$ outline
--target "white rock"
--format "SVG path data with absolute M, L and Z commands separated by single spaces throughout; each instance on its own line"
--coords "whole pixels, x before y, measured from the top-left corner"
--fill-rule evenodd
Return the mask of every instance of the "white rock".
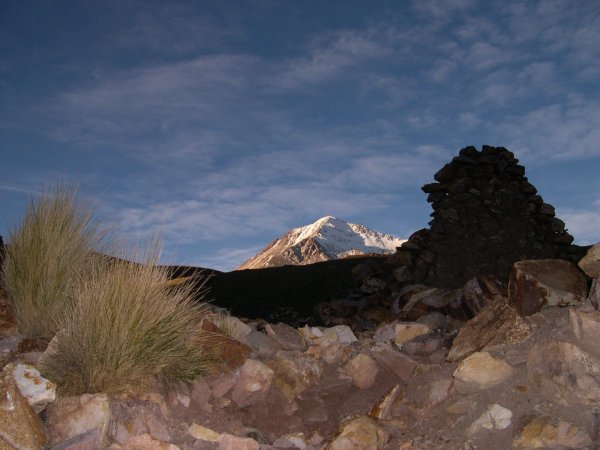
M 472 435 L 483 429 L 492 430 L 501 430 L 506 428 L 511 425 L 512 411 L 497 404 L 488 405 L 488 410 L 474 422 L 471 425 L 467 430 L 467 435 Z
M 42 377 L 39 371 L 34 367 L 28 364 L 9 364 L 3 369 L 7 372 L 10 372 L 21 392 L 35 412 L 39 413 L 46 408 L 47 405 L 55 400 L 56 396 L 56 384 Z

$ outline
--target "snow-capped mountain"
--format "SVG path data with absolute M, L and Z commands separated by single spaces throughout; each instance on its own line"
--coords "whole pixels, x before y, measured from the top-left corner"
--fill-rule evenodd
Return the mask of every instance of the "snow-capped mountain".
M 331 216 L 321 218 L 312 224 L 303 227 L 295 228 L 272 242 L 260 252 L 240 266 L 237 270 L 272 267 L 286 265 L 303 265 L 323 261 L 342 258 L 353 255 L 378 254 L 392 254 L 405 240 L 390 235 L 377 232 L 362 225 L 349 223 Z

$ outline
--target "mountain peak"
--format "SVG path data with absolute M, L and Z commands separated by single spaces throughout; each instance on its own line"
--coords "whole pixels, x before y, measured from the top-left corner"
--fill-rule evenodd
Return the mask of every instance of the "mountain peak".
M 287 233 L 272 242 L 264 249 L 255 256 L 244 263 L 238 269 L 260 268 L 287 265 L 303 265 L 355 255 L 378 254 L 387 254 L 394 253 L 397 247 L 401 245 L 404 240 L 390 235 L 377 232 L 370 229 L 363 225 L 350 223 L 333 216 L 325 216 L 308 225 L 292 229 Z

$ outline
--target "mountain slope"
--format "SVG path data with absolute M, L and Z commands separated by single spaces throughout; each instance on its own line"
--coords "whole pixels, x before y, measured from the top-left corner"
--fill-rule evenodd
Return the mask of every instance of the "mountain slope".
M 362 225 L 349 223 L 331 216 L 327 216 L 320 219 L 312 224 L 294 229 L 270 243 L 266 248 L 240 266 L 237 270 L 280 266 L 287 265 L 303 265 L 355 255 L 376 254 L 386 254 L 393 253 L 404 240 L 385 234 L 374 231 Z

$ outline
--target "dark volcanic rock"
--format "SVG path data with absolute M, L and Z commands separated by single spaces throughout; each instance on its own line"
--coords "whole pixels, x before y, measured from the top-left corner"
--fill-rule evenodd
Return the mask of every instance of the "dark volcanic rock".
M 433 176 L 437 182 L 424 185 L 422 189 L 427 194 L 433 210 L 430 228 L 415 232 L 398 252 L 411 252 L 413 263 L 413 281 L 429 285 L 453 289 L 460 287 L 468 280 L 478 275 L 491 274 L 506 282 L 513 264 L 517 261 L 525 259 L 561 259 L 577 262 L 588 249 L 572 245 L 573 237 L 566 231 L 564 222 L 554 216 L 555 210 L 537 194 L 537 190 L 525 177 L 525 168 L 519 164 L 513 153 L 502 147 L 483 146 L 481 152 L 474 147 L 463 148 L 456 157 Z

